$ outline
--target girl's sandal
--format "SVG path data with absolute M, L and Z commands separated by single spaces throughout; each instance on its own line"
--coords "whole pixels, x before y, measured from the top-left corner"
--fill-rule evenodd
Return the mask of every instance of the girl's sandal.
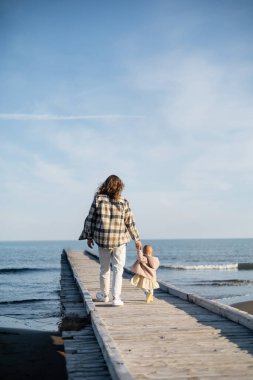
M 148 305 L 152 300 L 153 302 L 153 297 L 152 293 L 149 293 L 147 297 L 146 302 Z

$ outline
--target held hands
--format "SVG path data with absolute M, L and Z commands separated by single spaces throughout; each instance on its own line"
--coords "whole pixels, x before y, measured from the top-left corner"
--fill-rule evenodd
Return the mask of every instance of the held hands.
M 92 239 L 87 239 L 87 244 L 89 248 L 93 249 L 94 244 L 94 240 Z
M 140 240 L 136 240 L 135 243 L 135 245 L 138 251 L 141 250 L 142 250 L 142 244 Z
M 137 259 L 138 261 L 143 263 L 147 263 L 147 259 L 143 254 L 141 250 L 138 250 L 137 253 Z
M 143 260 L 142 245 L 142 244 L 140 240 L 136 240 L 135 243 L 135 245 L 137 249 L 137 258 L 139 262 L 143 261 L 142 258 Z

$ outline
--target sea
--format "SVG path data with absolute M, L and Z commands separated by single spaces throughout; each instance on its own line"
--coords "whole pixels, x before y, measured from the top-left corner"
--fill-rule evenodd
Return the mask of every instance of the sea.
M 15 241 L 7 242 L 1 241 L 0 246 L 0 327 L 12 327 L 56 331 L 61 320 L 60 295 L 60 278 L 61 256 L 63 249 L 87 249 L 86 243 L 82 241 Z M 239 302 L 253 300 L 253 239 L 187 239 L 153 240 L 142 240 L 142 244 L 151 244 L 160 261 L 160 266 L 157 273 L 158 279 L 173 285 L 188 292 L 194 293 L 227 305 Z M 131 266 L 136 257 L 136 250 L 134 245 L 131 241 L 127 248 L 127 266 Z

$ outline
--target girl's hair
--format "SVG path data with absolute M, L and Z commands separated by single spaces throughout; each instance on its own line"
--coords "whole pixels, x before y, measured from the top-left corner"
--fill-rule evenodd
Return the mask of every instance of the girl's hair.
M 143 251 L 144 255 L 148 250 L 152 250 L 151 251 L 153 255 L 153 247 L 150 245 L 146 245 L 143 247 Z
M 107 195 L 112 198 L 116 200 L 118 200 L 120 197 L 124 187 L 124 183 L 122 181 L 118 176 L 114 175 L 110 175 L 98 188 L 96 193 L 97 195 L 102 194 Z

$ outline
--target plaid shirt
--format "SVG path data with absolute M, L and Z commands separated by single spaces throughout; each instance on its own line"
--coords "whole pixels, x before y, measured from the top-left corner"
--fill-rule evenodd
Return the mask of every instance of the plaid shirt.
M 78 240 L 90 239 L 94 239 L 98 246 L 109 249 L 114 248 L 127 243 L 130 241 L 130 235 L 133 240 L 139 240 L 139 235 L 136 228 L 132 212 L 126 199 L 121 197 L 119 200 L 114 200 L 106 195 L 100 194 L 102 195 L 96 195 L 91 206 L 89 213 L 85 220 L 83 230 Z

